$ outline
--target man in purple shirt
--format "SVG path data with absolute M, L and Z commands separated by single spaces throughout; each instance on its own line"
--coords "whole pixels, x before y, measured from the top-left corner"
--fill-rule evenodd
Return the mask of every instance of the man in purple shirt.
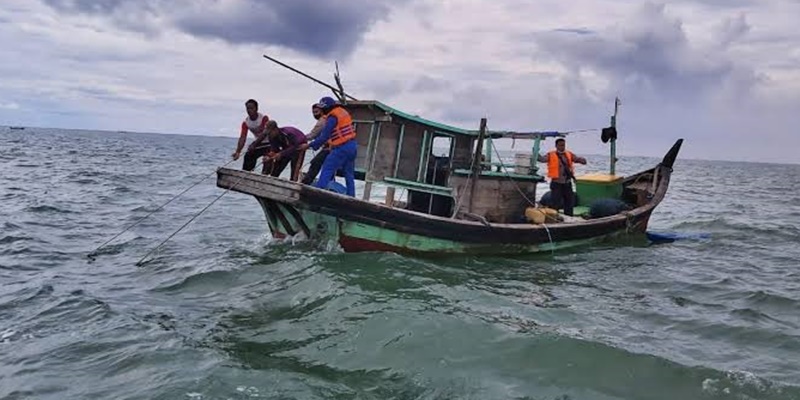
M 264 164 L 267 172 L 272 176 L 276 177 L 280 175 L 291 160 L 291 180 L 295 181 L 297 180 L 305 151 L 299 147 L 307 142 L 305 134 L 297 128 L 289 126 L 279 128 L 277 124 L 274 120 L 270 120 L 266 126 L 266 130 L 269 136 L 271 148 L 269 153 L 266 157 Z

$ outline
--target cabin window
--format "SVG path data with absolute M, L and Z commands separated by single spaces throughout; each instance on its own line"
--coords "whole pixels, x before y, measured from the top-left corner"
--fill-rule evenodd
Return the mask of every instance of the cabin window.
M 452 153 L 452 146 L 453 138 L 448 136 L 437 136 L 434 137 L 431 149 L 431 154 L 436 157 L 450 157 Z

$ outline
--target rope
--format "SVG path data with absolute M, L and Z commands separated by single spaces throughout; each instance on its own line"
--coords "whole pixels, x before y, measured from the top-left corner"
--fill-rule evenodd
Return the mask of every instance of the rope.
M 473 184 L 472 181 L 474 173 L 474 166 L 476 157 L 471 157 L 470 168 L 469 167 L 470 172 L 467 181 L 467 185 L 464 185 L 463 190 L 467 190 L 469 186 Z M 451 218 L 455 218 L 458 214 L 461 207 L 461 203 L 464 196 L 463 192 L 459 193 L 456 190 L 458 198 L 454 207 L 454 210 Z
M 142 266 L 146 258 L 157 250 L 186 227 L 198 217 L 226 194 L 232 189 L 238 185 L 246 176 L 242 176 L 232 185 L 210 203 L 197 213 L 177 230 L 143 256 L 136 264 L 136 266 Z M 261 163 L 260 161 L 254 168 L 254 169 L 258 167 Z
M 537 205 L 535 201 L 531 201 L 523 191 L 522 191 L 517 183 L 504 168 L 503 172 L 508 179 L 512 182 L 517 190 L 528 203 L 536 208 Z M 498 151 L 496 147 L 492 146 L 496 156 L 498 157 L 498 160 L 503 160 Z M 505 168 L 505 165 L 500 166 Z
M 555 134 L 555 136 L 544 136 L 547 137 L 562 137 L 566 135 L 577 133 L 581 133 L 598 131 L 602 131 L 603 128 L 590 128 L 588 129 L 581 129 L 565 131 L 546 132 L 544 133 L 548 133 Z M 533 134 L 525 134 L 510 132 L 506 132 L 509 136 L 503 136 L 506 137 L 510 137 L 512 140 L 512 149 L 514 146 L 516 139 L 525 140 L 532 140 L 535 138 L 530 136 Z M 535 134 L 536 132 L 532 133 Z M 522 136 L 515 136 L 520 135 Z
M 588 129 L 585 129 L 575 130 L 563 132 L 565 134 L 579 133 L 590 132 L 595 131 L 602 130 L 602 128 L 592 128 Z
M 503 172 L 506 176 L 514 185 L 517 190 L 530 205 L 537 207 L 536 201 L 531 201 L 520 188 L 516 181 L 512 178 L 508 172 L 504 170 Z M 555 251 L 554 243 L 549 228 L 546 223 L 540 224 L 543 226 L 547 233 L 550 245 L 551 245 L 551 255 L 554 255 Z M 500 161 L 502 159 L 496 147 L 493 150 Z M 505 168 L 505 165 L 501 166 Z
M 226 163 L 210 174 L 203 177 L 203 178 L 184 190 L 161 205 L 157 208 L 135 222 L 99 246 L 94 250 L 86 255 L 89 259 L 94 259 L 98 251 L 123 234 L 145 220 L 155 213 L 159 211 L 167 205 L 181 196 L 204 181 L 209 177 L 216 173 L 218 169 L 228 165 L 237 160 L 231 160 Z
M 551 246 L 551 255 L 554 255 L 555 251 L 555 249 L 551 234 L 548 227 L 547 228 L 547 224 L 543 223 L 542 225 L 545 229 L 548 235 L 549 242 Z
M 153 253 L 161 247 L 180 232 L 226 194 L 240 183 L 245 177 L 243 176 L 206 206 L 185 223 L 177 230 L 169 236 L 158 245 L 152 249 L 136 263 L 136 266 L 142 266 L 149 255 Z M 262 161 L 258 162 L 253 169 L 258 168 L 263 162 L 263 156 Z M 270 166 L 270 175 L 275 165 L 273 161 Z M 298 170 L 302 170 L 302 167 L 308 164 L 307 162 L 302 164 Z

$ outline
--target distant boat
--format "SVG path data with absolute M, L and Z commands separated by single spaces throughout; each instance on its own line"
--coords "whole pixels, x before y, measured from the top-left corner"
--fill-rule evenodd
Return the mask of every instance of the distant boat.
M 10 126 L 9 129 L 14 130 L 23 130 L 26 128 L 23 126 Z

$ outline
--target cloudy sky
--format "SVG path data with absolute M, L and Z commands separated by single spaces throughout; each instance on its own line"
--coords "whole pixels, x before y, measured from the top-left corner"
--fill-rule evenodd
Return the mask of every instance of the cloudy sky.
M 661 156 L 677 137 L 685 138 L 684 157 L 800 163 L 800 28 L 800 0 L 678 0 L 666 3 L 625 0 L 151 0 L 1 0 L 0 15 L 0 124 L 194 134 L 235 137 L 244 112 L 244 100 L 253 97 L 260 101 L 262 110 L 283 125 L 311 128 L 310 104 L 329 91 L 263 59 L 267 53 L 329 82 L 337 60 L 346 89 L 360 99 L 377 99 L 402 110 L 462 127 L 477 128 L 480 117 L 488 116 L 490 129 L 524 130 L 601 128 L 607 124 L 615 96 L 621 97 L 619 150 L 622 155 Z M 571 138 L 570 145 L 577 153 L 600 154 L 606 150 L 593 133 Z

